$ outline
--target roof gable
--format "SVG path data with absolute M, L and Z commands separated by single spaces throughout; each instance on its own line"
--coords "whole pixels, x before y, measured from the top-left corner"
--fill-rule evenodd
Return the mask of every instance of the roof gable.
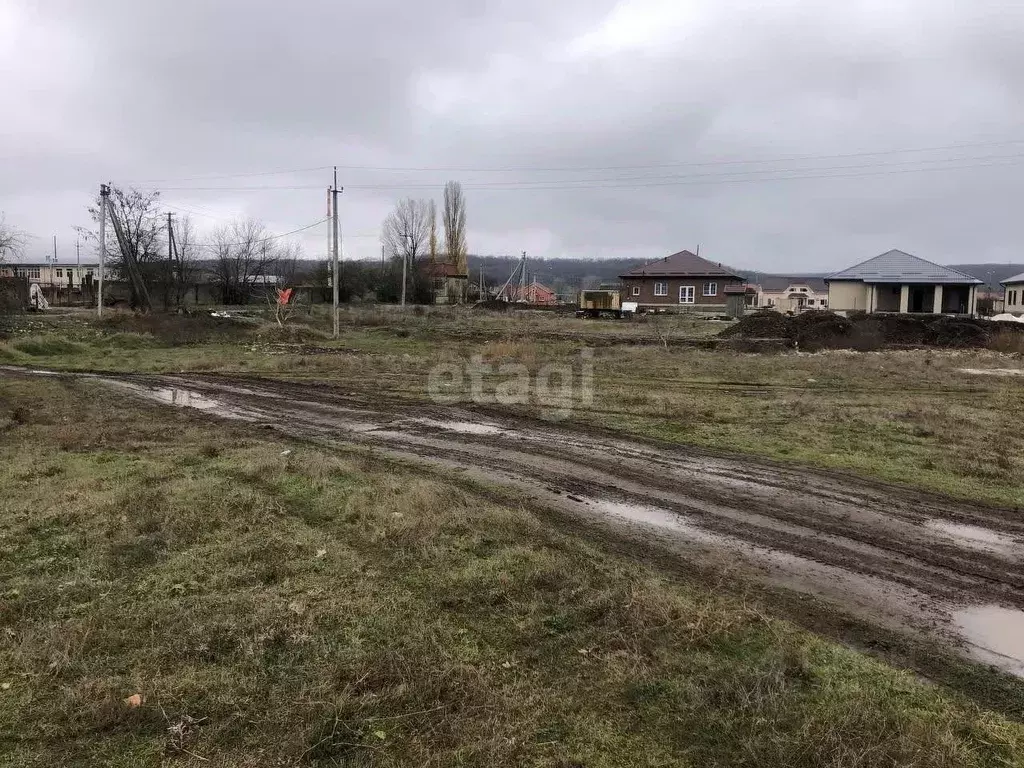
M 1005 286 L 1011 284 L 1024 283 L 1024 273 L 1023 273 L 1007 278 L 1001 281 L 1000 284 Z
M 826 276 L 825 281 L 855 280 L 870 283 L 967 283 L 980 284 L 984 282 L 972 276 L 954 269 L 936 264 L 899 250 L 894 249 L 842 271 Z
M 700 276 L 742 279 L 741 277 L 724 268 L 719 264 L 702 258 L 687 250 L 683 250 L 661 259 L 656 260 L 635 268 L 621 275 L 620 278 L 652 277 L 681 277 Z

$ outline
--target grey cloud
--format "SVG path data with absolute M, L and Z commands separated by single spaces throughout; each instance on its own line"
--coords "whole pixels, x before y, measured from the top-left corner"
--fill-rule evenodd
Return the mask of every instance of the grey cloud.
M 1021 197 L 1015 158 L 977 159 L 1024 152 L 1024 144 L 806 161 L 794 157 L 1024 139 L 1023 11 L 997 2 L 938 4 L 921 0 L 852 3 L 632 2 L 470 2 L 210 2 L 146 3 L 13 0 L 26 31 L 0 59 L 0 75 L 15 77 L 11 108 L 17 115 L 0 133 L 0 209 L 43 238 L 83 222 L 85 205 L 100 180 L 170 179 L 328 165 L 417 168 L 484 168 L 487 172 L 341 169 L 348 256 L 373 258 L 378 248 L 374 233 L 396 197 L 439 193 L 446 178 L 459 178 L 468 186 L 470 251 L 497 253 L 538 249 L 537 255 L 654 257 L 697 244 L 712 258 L 747 267 L 784 270 L 831 269 L 895 246 L 941 262 L 1013 257 L 1020 235 L 1013 201 Z M 279 230 L 321 217 L 327 171 L 161 184 L 157 186 L 299 186 L 307 189 L 248 192 L 167 189 L 166 202 L 208 216 L 257 215 Z M 958 157 L 967 168 L 907 173 L 928 159 Z M 561 189 L 502 187 L 496 183 L 543 181 Z M 303 238 L 308 254 L 324 250 L 320 231 Z M 610 166 L 661 166 L 623 170 L 578 170 Z M 714 163 L 789 158 L 769 164 Z M 39 39 L 62 41 L 51 53 Z M 827 178 L 778 180 L 802 174 Z

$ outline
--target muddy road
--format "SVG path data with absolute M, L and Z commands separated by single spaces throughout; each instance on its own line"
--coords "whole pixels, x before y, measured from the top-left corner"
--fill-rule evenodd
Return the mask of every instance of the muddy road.
M 549 508 L 635 547 L 727 572 L 806 596 L 889 632 L 924 639 L 1021 677 L 1024 669 L 1024 513 L 977 505 L 838 474 L 673 446 L 543 422 L 507 418 L 458 408 L 384 400 L 367 385 L 357 389 L 252 378 L 183 375 L 159 376 L 89 377 L 102 384 L 141 398 L 262 425 L 308 440 L 360 446 L 394 457 L 424 463 L 487 485 L 510 489 L 531 506 Z

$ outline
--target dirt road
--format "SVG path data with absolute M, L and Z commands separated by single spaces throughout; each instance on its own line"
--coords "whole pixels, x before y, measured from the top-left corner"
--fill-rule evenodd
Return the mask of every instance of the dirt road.
M 359 445 L 397 457 L 430 464 L 486 484 L 515 490 L 531 505 L 553 509 L 631 544 L 812 596 L 873 625 L 940 643 L 980 661 L 1024 677 L 1024 516 L 1013 510 L 978 506 L 838 474 L 714 454 L 688 447 L 670 446 L 540 422 L 515 420 L 454 408 L 381 400 L 368 384 L 355 391 L 318 384 L 190 375 L 93 378 L 101 383 L 147 399 L 203 411 L 213 416 L 272 425 L 283 433 L 321 441 Z

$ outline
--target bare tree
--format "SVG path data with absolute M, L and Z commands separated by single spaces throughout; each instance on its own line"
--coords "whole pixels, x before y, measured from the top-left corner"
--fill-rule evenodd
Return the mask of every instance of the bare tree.
M 429 240 L 429 205 L 427 201 L 409 198 L 398 201 L 395 208 L 385 219 L 382 228 L 382 242 L 388 254 L 393 258 L 408 256 L 415 260 L 418 255 L 422 253 Z M 407 235 L 411 240 L 406 241 Z
M 27 234 L 7 224 L 5 215 L 0 212 L 0 264 L 9 256 L 20 255 L 27 242 L 28 238 Z
M 436 263 L 438 254 L 437 216 L 437 209 L 435 200 L 431 199 L 429 202 L 428 212 L 429 228 L 429 254 L 431 263 Z
M 171 256 L 173 295 L 176 309 L 180 310 L 184 307 L 186 295 L 190 286 L 197 282 L 199 269 L 200 247 L 197 240 L 195 227 L 190 216 L 182 216 L 174 227 L 173 231 L 174 249 Z
M 158 270 L 163 257 L 166 225 L 159 209 L 159 191 L 142 191 L 135 188 L 125 189 L 111 185 L 108 203 L 111 216 L 117 216 L 123 230 L 127 244 L 139 265 L 145 279 L 151 279 Z M 108 243 L 108 253 L 111 257 L 111 267 L 123 271 L 123 256 L 118 247 L 110 248 Z M 98 222 L 100 215 L 100 202 L 98 197 L 88 209 L 93 221 Z M 79 233 L 98 244 L 98 236 L 95 231 L 80 228 Z
M 110 216 L 117 218 L 125 238 L 125 246 L 138 266 L 138 273 L 147 292 L 154 288 L 167 288 L 167 265 L 165 261 L 166 224 L 159 210 L 159 192 L 111 186 L 108 202 Z M 131 279 L 121 245 L 107 228 L 107 252 L 109 259 L 105 268 L 115 271 L 123 279 Z M 80 227 L 76 230 L 84 237 L 98 246 L 98 233 L 94 230 Z M 87 207 L 92 219 L 98 223 L 100 216 L 100 200 L 98 195 L 93 204 Z M 136 289 L 133 282 L 131 302 L 133 307 L 144 306 L 146 302 Z
M 220 286 L 222 302 L 226 304 L 246 304 L 250 299 L 254 288 L 265 289 L 269 277 L 277 264 L 282 249 L 272 237 L 263 223 L 252 218 L 233 222 L 220 228 L 213 233 L 211 243 L 214 260 L 214 280 Z
M 448 263 L 456 266 L 460 274 L 468 274 L 466 238 L 466 207 L 464 195 L 460 184 L 455 181 L 449 181 L 445 186 L 443 219 Z

